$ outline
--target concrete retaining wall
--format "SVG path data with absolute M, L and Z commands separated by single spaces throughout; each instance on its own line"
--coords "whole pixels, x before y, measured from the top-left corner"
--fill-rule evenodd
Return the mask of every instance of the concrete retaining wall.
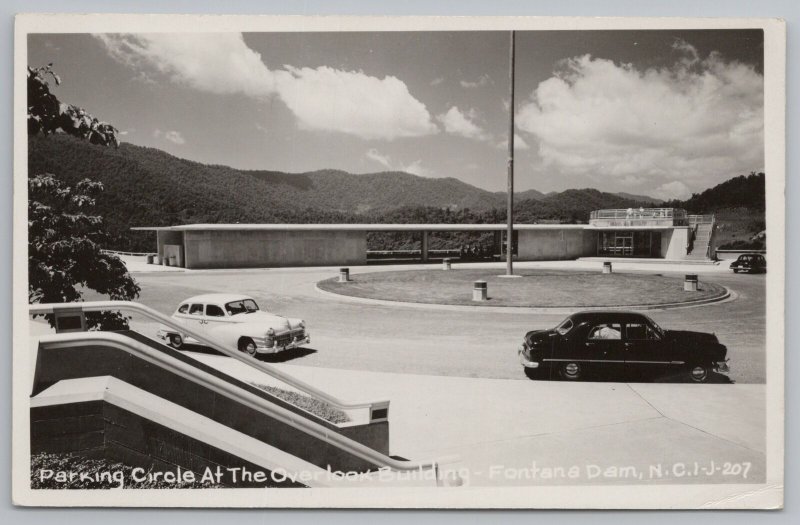
M 323 468 L 330 464 L 334 469 L 351 470 L 368 470 L 375 467 L 368 462 L 313 436 L 181 376 L 165 368 L 147 362 L 120 349 L 90 345 L 66 349 L 50 348 L 43 343 L 38 350 L 33 387 L 33 396 L 61 380 L 108 375 L 215 421 Z M 150 340 L 134 332 L 127 332 L 129 336 L 141 342 L 145 342 L 176 359 L 180 360 L 299 415 L 312 419 L 332 432 L 340 433 L 383 454 L 389 454 L 389 421 L 360 425 L 338 426 L 308 413 L 262 390 L 237 380 L 165 346 Z
M 518 260 L 523 261 L 552 260 L 567 260 L 596 254 L 596 232 L 579 228 L 565 228 L 559 229 L 524 230 L 518 231 Z
M 209 231 L 184 231 L 185 266 L 190 269 L 213 268 L 228 268 L 339 265 L 366 265 L 366 231 Z
M 88 458 L 103 459 L 158 472 L 175 472 L 176 466 L 194 473 L 199 481 L 208 467 L 215 472 L 217 467 L 222 467 L 222 484 L 239 488 L 251 487 L 302 486 L 291 482 L 277 483 L 269 479 L 265 482 L 234 482 L 228 468 L 244 468 L 251 472 L 265 471 L 265 469 L 230 453 L 193 438 L 102 400 L 35 407 L 31 408 L 31 453 L 66 453 Z

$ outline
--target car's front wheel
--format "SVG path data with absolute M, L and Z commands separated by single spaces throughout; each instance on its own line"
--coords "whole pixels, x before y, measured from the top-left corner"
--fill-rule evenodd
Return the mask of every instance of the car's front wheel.
M 712 371 L 710 366 L 703 364 L 692 364 L 687 369 L 687 374 L 690 381 L 696 383 L 705 383 L 709 380 Z
M 169 345 L 173 347 L 174 348 L 179 349 L 183 346 L 183 341 L 182 337 L 178 334 L 171 334 L 169 337 Z
M 248 354 L 252 356 L 255 356 L 257 352 L 255 343 L 252 339 L 248 338 L 242 338 L 239 342 L 239 350 Z
M 526 377 L 533 380 L 538 379 L 542 376 L 541 371 L 537 368 L 535 368 L 523 367 Z
M 559 371 L 559 375 L 562 379 L 572 381 L 576 381 L 582 379 L 584 372 L 583 367 L 580 363 L 574 362 L 565 362 L 560 366 Z

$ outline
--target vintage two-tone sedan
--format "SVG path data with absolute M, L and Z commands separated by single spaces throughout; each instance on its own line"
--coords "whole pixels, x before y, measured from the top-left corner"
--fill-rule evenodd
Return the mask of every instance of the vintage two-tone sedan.
M 179 323 L 228 347 L 234 347 L 251 355 L 266 353 L 275 353 L 308 344 L 310 340 L 303 319 L 288 318 L 261 310 L 253 298 L 238 294 L 209 294 L 192 297 L 182 301 L 172 316 Z M 178 349 L 186 343 L 199 344 L 197 340 L 174 328 L 161 325 L 157 336 L 172 346 Z
M 552 329 L 529 331 L 518 351 L 520 361 L 527 376 L 533 379 L 556 376 L 566 380 L 579 380 L 588 376 L 625 377 L 636 379 L 681 375 L 693 382 L 707 382 L 715 372 L 728 372 L 727 348 L 721 344 L 714 334 L 688 331 L 664 330 L 646 315 L 633 312 L 609 311 L 589 311 L 572 314 Z

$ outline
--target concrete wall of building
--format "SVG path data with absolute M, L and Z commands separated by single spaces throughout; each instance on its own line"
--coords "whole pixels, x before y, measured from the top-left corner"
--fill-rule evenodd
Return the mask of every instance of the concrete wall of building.
M 664 259 L 678 260 L 686 258 L 690 231 L 689 227 L 676 227 L 670 230 L 665 230 L 661 232 L 661 254 Z
M 209 231 L 185 231 L 184 256 L 186 268 L 194 269 L 203 268 L 231 268 L 287 266 L 361 265 L 366 264 L 366 231 L 271 231 L 261 230 L 223 231 L 207 230 Z
M 523 261 L 552 260 L 566 260 L 595 255 L 597 243 L 597 232 L 578 228 L 522 230 L 518 231 L 518 260 Z

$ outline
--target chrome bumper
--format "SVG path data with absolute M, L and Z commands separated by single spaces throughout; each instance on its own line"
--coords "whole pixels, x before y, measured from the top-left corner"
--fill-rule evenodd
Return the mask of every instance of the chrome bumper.
M 540 363 L 535 361 L 530 361 L 525 358 L 522 346 L 518 350 L 520 363 L 526 368 L 538 368 L 540 365 Z
M 267 346 L 265 341 L 262 339 L 256 341 L 256 351 L 261 354 L 265 353 L 272 354 L 291 349 L 297 348 L 305 344 L 310 344 L 310 337 L 307 333 L 302 339 L 297 339 L 290 343 L 284 346 Z

